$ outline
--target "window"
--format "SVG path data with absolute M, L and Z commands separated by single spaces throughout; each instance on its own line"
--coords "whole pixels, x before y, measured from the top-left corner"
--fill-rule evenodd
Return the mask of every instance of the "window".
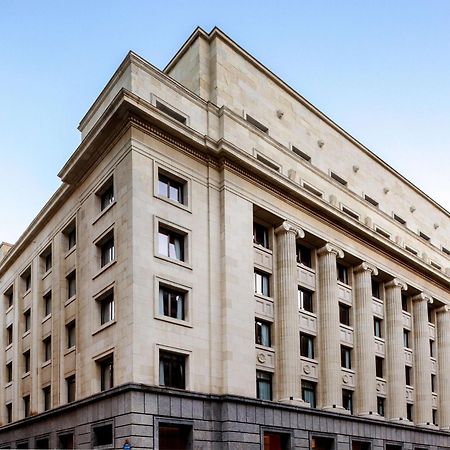
M 14 300 L 13 287 L 11 286 L 5 293 L 4 295 L 6 299 L 6 309 L 12 307 Z
M 298 148 L 292 145 L 291 150 L 292 148 L 292 152 L 299 156 L 301 158 L 308 162 L 311 162 L 311 156 L 305 153 Z
M 12 362 L 8 362 L 6 365 L 6 382 L 8 383 L 12 382 L 13 376 L 13 371 Z
M 375 226 L 375 232 L 379 234 L 387 239 L 390 239 L 392 235 L 383 229 L 377 226 L 376 228 Z
M 268 372 L 260 371 L 256 371 L 257 399 L 268 400 L 272 400 L 272 374 Z
M 67 346 L 68 349 L 74 347 L 76 344 L 76 324 L 75 320 L 73 321 L 72 321 L 66 325 Z
M 412 368 L 408 366 L 405 366 L 405 373 L 406 385 L 411 386 L 412 386 Z
M 339 311 L 340 323 L 347 326 L 350 326 L 350 306 L 340 303 L 339 304 Z
M 26 440 L 21 442 L 16 443 L 16 444 L 15 448 L 18 449 L 27 449 L 29 448 L 28 443 L 28 441 Z
M 75 375 L 73 375 L 67 378 L 66 379 L 67 399 L 68 404 L 69 403 L 75 401 L 76 395 L 76 380 Z
M 323 193 L 319 190 L 313 186 L 303 181 L 302 183 L 302 187 L 308 192 L 316 196 L 321 198 L 323 197 Z
M 6 405 L 6 411 L 7 423 L 11 423 L 12 421 L 12 403 L 10 403 Z
M 377 397 L 377 412 L 380 416 L 384 416 L 385 414 L 385 399 L 381 397 Z
M 7 340 L 6 338 L 7 345 L 11 345 L 13 341 L 13 324 L 11 324 L 6 328 L 7 334 Z
M 98 446 L 113 445 L 113 426 L 110 422 L 109 424 L 105 424 L 93 426 L 93 446 Z
M 394 212 L 393 216 L 394 220 L 395 220 L 401 224 L 404 225 L 406 225 L 406 220 L 405 220 L 396 214 Z
M 74 270 L 66 277 L 67 283 L 67 298 L 70 299 L 76 295 L 76 271 Z
M 267 322 L 257 319 L 255 319 L 255 343 L 262 346 L 271 347 L 272 343 L 271 342 L 271 323 Z
M 306 357 L 312 359 L 314 359 L 314 336 L 303 333 L 300 333 L 300 352 L 301 356 Z
M 301 264 L 310 268 L 312 268 L 312 264 L 311 249 L 300 244 L 296 244 L 296 252 L 297 262 Z
M 375 357 L 376 367 L 376 377 L 383 378 L 383 367 L 384 359 L 378 356 Z
M 431 384 L 432 392 L 436 393 L 436 375 L 432 374 L 431 375 Z
M 168 106 L 157 100 L 155 104 L 156 108 L 174 119 L 183 124 L 186 125 L 187 121 L 187 118 L 173 109 Z
M 52 308 L 52 292 L 50 291 L 43 296 L 44 308 L 44 317 L 49 316 L 47 315 L 51 314 Z
M 285 450 L 289 448 L 290 435 L 286 433 L 282 433 L 274 432 L 264 431 L 263 439 L 264 445 L 264 450 Z
M 269 275 L 269 274 L 259 271 L 255 270 L 254 273 L 255 293 L 258 294 L 266 296 L 270 296 Z
M 430 237 L 424 233 L 420 231 L 419 232 L 419 236 L 426 241 L 430 241 Z
M 179 290 L 178 290 L 164 286 L 160 286 L 159 291 L 159 313 L 165 316 L 180 320 L 185 320 L 186 313 L 186 309 L 185 293 Z
M 100 324 L 102 325 L 109 322 L 113 321 L 115 318 L 115 311 L 114 292 L 112 288 L 97 298 L 100 309 Z
M 264 156 L 260 154 L 256 154 L 256 159 L 271 169 L 279 172 L 280 170 L 280 166 L 275 163 Z
M 115 260 L 115 252 L 114 237 L 112 233 L 109 233 L 107 237 L 101 241 L 98 245 L 100 249 L 101 259 L 101 268 L 109 264 Z
M 31 288 L 31 267 L 29 267 L 21 276 L 24 292 L 26 292 L 30 290 Z
M 339 263 L 337 263 L 337 280 L 341 282 L 348 285 L 349 284 L 348 271 L 347 267 L 346 267 Z
M 259 245 L 263 247 L 268 249 L 269 247 L 269 233 L 267 227 L 257 223 L 253 223 L 253 240 L 254 244 Z
M 302 399 L 306 402 L 310 404 L 311 408 L 316 408 L 316 383 L 304 380 L 303 379 L 301 383 L 302 395 Z
M 313 311 L 313 296 L 312 292 L 302 288 L 298 287 L 298 306 L 299 310 L 304 310 L 312 313 Z
M 47 272 L 52 268 L 52 250 L 50 245 L 41 255 L 43 271 L 46 273 Z
M 76 231 L 76 223 L 74 219 L 65 229 L 63 233 L 65 237 L 67 251 L 68 251 L 75 247 L 77 238 Z
M 341 346 L 341 367 L 347 369 L 351 369 L 351 348 L 343 346 Z
M 48 436 L 44 438 L 40 438 L 36 439 L 35 443 L 36 449 L 48 449 L 50 448 L 50 444 Z
M 313 436 L 311 439 L 311 449 L 314 450 L 334 450 L 335 446 L 334 441 L 334 439 L 330 438 Z
M 427 308 L 428 318 L 428 322 L 434 324 L 435 322 L 435 316 L 434 311 L 430 306 L 428 303 Z
M 158 445 L 159 450 L 187 450 L 191 449 L 192 437 L 192 425 L 165 423 L 159 423 L 158 431 L 159 447 Z
M 413 421 L 413 405 L 409 403 L 407 403 L 407 418 L 409 421 Z
M 380 206 L 379 205 L 379 202 L 378 202 L 369 196 L 368 195 L 364 195 L 364 199 L 369 203 L 376 207 Z
M 158 242 L 158 247 L 160 255 L 175 259 L 181 261 L 185 260 L 184 250 L 185 240 L 185 236 L 174 231 L 167 229 L 160 225 L 159 227 Z
M 44 411 L 49 411 L 47 410 L 51 409 L 51 386 L 47 386 L 42 389 L 44 402 Z
M 402 446 L 400 445 L 390 444 L 386 444 L 386 450 L 402 450 Z
M 405 245 L 405 250 L 412 254 L 417 256 L 418 255 L 418 251 L 407 245 Z
M 167 198 L 181 204 L 185 204 L 185 189 L 186 183 L 175 180 L 171 177 L 165 175 L 159 172 L 158 177 L 158 194 L 163 197 Z
M 448 248 L 442 246 L 441 249 L 443 253 L 449 256 L 450 256 L 450 249 L 446 249 Z
M 353 441 L 352 442 L 352 450 L 371 450 L 371 444 L 367 442 Z
M 51 360 L 52 356 L 52 349 L 51 340 L 51 336 L 48 336 L 47 338 L 43 340 L 44 351 L 43 354 L 44 358 L 44 362 Z
M 24 367 L 24 372 L 25 374 L 30 372 L 31 366 L 30 362 L 31 364 L 30 350 L 28 350 L 23 353 Z
M 179 354 L 160 350 L 159 371 L 159 385 L 169 387 L 182 389 L 186 389 L 185 367 L 186 363 L 186 356 Z
M 114 191 L 114 187 L 113 178 L 110 178 L 97 193 L 97 194 L 100 199 L 100 207 L 101 211 L 105 210 L 109 205 L 113 204 L 115 200 Z
M 372 278 L 371 282 L 372 292 L 372 297 L 374 297 L 378 299 L 380 299 L 380 285 L 379 281 L 373 278 Z
M 260 130 L 265 133 L 268 133 L 269 130 L 267 126 L 264 125 L 251 116 L 247 114 L 246 115 L 246 121 L 254 126 Z
M 27 395 L 23 397 L 24 415 L 25 419 L 26 418 L 30 416 L 30 395 Z
M 350 217 L 351 217 L 356 220 L 359 220 L 359 215 L 355 212 L 349 208 L 343 205 L 342 206 L 342 210 L 344 213 Z
M 437 409 L 434 409 L 433 407 L 432 412 L 432 422 L 434 425 L 438 425 L 437 416 L 438 416 L 437 412 L 438 413 Z
M 330 177 L 335 180 L 339 183 L 344 186 L 347 186 L 347 181 L 335 173 L 331 171 L 330 173 Z
M 353 413 L 353 393 L 352 391 L 343 389 L 342 392 L 342 404 L 344 408 L 352 413 Z
M 113 355 L 111 355 L 106 358 L 99 361 L 100 369 L 100 376 L 101 380 L 100 387 L 102 391 L 112 388 L 114 385 L 114 370 Z
M 430 343 L 430 357 L 435 357 L 435 341 L 431 340 L 429 341 Z
M 410 348 L 410 332 L 408 330 L 404 329 L 403 331 L 403 335 L 404 347 L 406 348 Z
M 66 433 L 68 434 L 60 435 L 59 438 L 59 448 L 62 449 L 74 449 L 74 434 L 72 433 Z
M 24 312 L 24 331 L 25 333 L 30 330 L 31 326 L 31 308 L 28 309 L 28 310 Z
M 380 338 L 382 338 L 382 319 L 375 317 L 374 320 L 374 336 Z
M 401 299 L 402 297 L 402 310 L 406 312 L 408 312 L 409 308 L 408 307 L 408 298 L 406 294 L 402 294 Z

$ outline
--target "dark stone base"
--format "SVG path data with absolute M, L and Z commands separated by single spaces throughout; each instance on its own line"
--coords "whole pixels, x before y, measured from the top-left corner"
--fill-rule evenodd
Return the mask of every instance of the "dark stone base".
M 73 432 L 75 448 L 84 449 L 93 448 L 95 444 L 93 428 L 101 424 L 112 425 L 114 446 L 98 446 L 102 450 L 111 448 L 122 449 L 127 438 L 133 449 L 158 449 L 158 427 L 160 422 L 192 425 L 192 449 L 213 450 L 234 449 L 263 450 L 263 431 L 277 431 L 288 435 L 288 449 L 305 450 L 310 449 L 312 436 L 330 437 L 334 443 L 334 450 L 352 450 L 352 441 L 369 442 L 372 450 L 384 450 L 387 443 L 399 445 L 405 450 L 442 450 L 450 448 L 450 433 L 424 429 L 411 425 L 396 424 L 286 405 L 233 396 L 217 396 L 192 393 L 134 384 L 127 384 L 93 396 L 5 426 L 0 428 L 0 448 L 14 448 L 18 445 L 28 444 L 28 448 L 36 448 L 41 438 L 49 438 L 49 448 L 61 448 L 60 436 Z

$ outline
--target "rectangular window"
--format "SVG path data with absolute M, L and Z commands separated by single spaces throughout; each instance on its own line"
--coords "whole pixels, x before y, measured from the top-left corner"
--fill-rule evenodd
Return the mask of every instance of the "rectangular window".
M 67 298 L 70 299 L 76 295 L 76 271 L 74 270 L 66 277 L 67 289 Z
M 75 375 L 73 375 L 67 378 L 66 379 L 67 399 L 68 404 L 69 403 L 75 401 L 76 395 L 76 380 Z
M 111 289 L 97 299 L 100 306 L 100 321 L 101 325 L 109 322 L 114 320 L 115 316 L 115 310 L 114 293 L 113 289 Z
M 268 400 L 272 400 L 272 374 L 268 372 L 261 371 L 257 371 L 256 374 L 257 396 L 258 399 Z
M 350 369 L 352 368 L 351 359 L 351 348 L 345 346 L 341 346 L 341 367 L 346 369 Z
M 101 259 L 101 268 L 109 264 L 115 260 L 115 252 L 114 235 L 110 232 L 106 238 L 106 239 L 102 240 L 98 245 L 100 249 Z
M 44 352 L 43 350 L 44 362 L 50 361 L 52 357 L 52 353 L 51 336 L 48 336 L 47 338 L 43 340 Z
M 406 385 L 411 386 L 412 386 L 412 368 L 408 366 L 405 366 L 405 373 Z
M 30 330 L 31 326 L 31 308 L 28 309 L 28 310 L 24 312 L 24 331 L 25 333 Z
M 430 343 L 430 357 L 435 357 L 435 341 L 431 340 L 429 341 Z
M 50 447 L 50 442 L 48 437 L 44 437 L 46 438 L 40 438 L 36 439 L 36 443 L 35 445 L 37 450 L 45 449 L 49 449 Z
M 313 294 L 311 291 L 298 287 L 298 306 L 299 310 L 304 310 L 313 313 Z
M 408 305 L 408 298 L 406 294 L 402 294 L 401 296 L 402 302 L 402 310 L 406 312 L 410 311 L 409 310 Z
M 10 403 L 6 405 L 6 411 L 7 423 L 11 423 L 12 421 L 12 403 Z
M 8 309 L 13 306 L 14 301 L 13 286 L 11 286 L 4 294 L 6 301 L 6 309 Z
M 161 102 L 157 100 L 156 100 L 155 104 L 156 108 L 174 119 L 179 122 L 185 125 L 186 125 L 187 121 L 187 118 L 173 109 Z
M 442 246 L 441 249 L 443 253 L 449 256 L 450 256 L 450 249 L 446 249 L 448 248 Z
M 76 344 L 76 324 L 75 320 L 67 324 L 66 327 L 67 344 L 67 348 L 71 348 L 75 346 Z
M 301 356 L 306 357 L 312 359 L 314 359 L 314 336 L 308 334 L 302 333 L 300 333 L 300 352 Z
M 163 174 L 159 172 L 158 177 L 158 194 L 162 197 L 169 199 L 181 204 L 185 205 L 185 192 L 186 182 L 181 182 Z
M 76 232 L 76 223 L 74 219 L 66 228 L 63 232 L 64 236 L 65 236 L 66 244 L 67 251 L 72 249 L 76 244 L 77 237 Z
M 184 250 L 185 242 L 185 236 L 172 230 L 167 229 L 160 225 L 159 227 L 158 240 L 158 247 L 160 255 L 175 259 L 181 261 L 185 260 Z
M 259 271 L 255 270 L 254 273 L 254 283 L 255 293 L 269 297 L 270 295 L 270 285 L 269 281 L 270 277 L 269 274 Z
M 373 278 L 372 277 L 371 283 L 372 293 L 372 297 L 379 299 L 380 299 L 380 285 L 379 281 Z
M 165 423 L 161 423 L 160 421 L 158 428 L 159 450 L 172 450 L 176 449 L 181 450 L 190 450 L 192 446 L 192 425 Z
M 343 389 L 342 392 L 342 404 L 344 408 L 352 413 L 353 413 L 353 393 L 352 391 Z
M 25 419 L 26 418 L 30 416 L 30 395 L 27 395 L 23 397 L 24 415 Z
M 6 328 L 7 334 L 7 336 L 6 341 L 7 345 L 11 345 L 13 341 L 13 324 L 11 324 Z
M 302 187 L 308 192 L 316 196 L 321 198 L 323 197 L 323 193 L 319 190 L 313 186 L 303 181 L 302 183 Z
M 428 303 L 427 308 L 428 322 L 432 324 L 436 323 L 435 322 L 435 316 L 434 311 L 430 306 Z
M 381 397 L 377 397 L 377 412 L 380 416 L 384 416 L 385 414 L 385 399 Z
M 356 220 L 359 220 L 359 215 L 355 212 L 349 208 L 343 205 L 342 206 L 342 210 L 344 213 L 350 217 L 351 217 Z
M 403 332 L 403 337 L 404 347 L 406 348 L 410 348 L 410 334 L 409 330 L 404 329 Z
M 186 358 L 187 356 L 171 352 L 160 350 L 159 365 L 159 385 L 169 387 L 182 389 L 186 389 L 186 378 L 185 374 Z
M 185 298 L 186 294 L 182 291 L 164 286 L 160 286 L 159 291 L 159 313 L 165 316 L 180 320 L 185 320 L 186 312 L 186 304 Z
M 379 234 L 387 239 L 389 239 L 391 238 L 391 234 L 379 227 L 375 227 L 375 232 Z
M 347 181 L 335 173 L 331 171 L 330 173 L 330 177 L 335 180 L 339 183 L 344 186 L 347 186 Z
M 259 245 L 265 248 L 269 249 L 269 233 L 268 228 L 260 224 L 254 222 L 253 227 L 253 242 L 255 245 Z
M 311 439 L 311 449 L 316 450 L 334 450 L 335 448 L 335 443 L 334 439 L 330 438 L 313 436 Z
M 337 263 L 337 277 L 338 281 L 347 285 L 349 284 L 348 269 L 343 265 L 339 263 Z
M 67 433 L 59 436 L 59 448 L 62 449 L 73 449 L 75 448 L 74 443 L 74 434 L 72 433 Z
M 267 158 L 260 154 L 256 154 L 256 159 L 271 169 L 279 172 L 281 167 Z
M 251 116 L 247 114 L 246 115 L 246 121 L 254 126 L 260 130 L 265 133 L 268 133 L 269 130 L 267 126 L 264 125 L 260 122 Z
M 257 319 L 255 319 L 255 343 L 263 346 L 270 347 L 272 346 L 271 337 L 271 323 L 267 322 Z
M 42 256 L 43 262 L 44 272 L 48 272 L 52 267 L 52 256 L 51 247 L 49 247 L 48 250 L 46 250 Z
M 405 250 L 412 254 L 417 256 L 418 255 L 418 251 L 407 245 L 405 245 Z
M 396 214 L 394 212 L 393 216 L 394 220 L 395 220 L 399 223 L 403 225 L 406 225 L 406 220 L 405 220 Z
M 438 425 L 438 421 L 437 418 L 438 414 L 436 413 L 438 413 L 437 409 L 434 409 L 433 407 L 432 412 L 432 422 L 434 425 Z
M 419 236 L 426 241 L 430 241 L 430 237 L 424 233 L 420 231 L 419 232 Z
M 432 392 L 435 393 L 436 393 L 436 375 L 432 374 L 431 375 L 431 382 Z
M 42 389 L 44 402 L 44 411 L 49 411 L 47 410 L 51 409 L 51 386 L 47 386 Z
M 114 191 L 114 187 L 113 178 L 110 178 L 103 186 L 97 194 L 100 198 L 100 207 L 101 211 L 105 210 L 109 205 L 113 204 L 115 200 Z
M 274 432 L 264 431 L 263 439 L 264 445 L 264 450 L 282 450 L 290 448 L 289 443 L 290 439 L 290 435 L 286 433 L 282 433 Z
M 12 382 L 13 378 L 13 371 L 12 362 L 10 362 L 6 364 L 6 382 L 8 383 Z
M 293 150 L 291 151 L 304 160 L 308 162 L 311 162 L 311 156 L 307 154 L 298 148 L 292 145 L 291 149 Z
M 312 260 L 311 249 L 303 245 L 297 243 L 296 247 L 296 251 L 297 263 L 301 264 L 307 267 L 312 268 Z
M 379 205 L 379 202 L 378 202 L 369 196 L 367 195 L 365 195 L 364 198 L 366 201 L 376 207 L 380 206 Z
M 302 395 L 302 399 L 306 402 L 310 404 L 311 408 L 316 408 L 316 383 L 304 380 L 303 379 L 301 383 Z
M 23 353 L 24 367 L 24 372 L 25 374 L 30 372 L 31 368 L 31 357 L 30 350 L 28 350 Z
M 94 447 L 112 445 L 113 443 L 113 426 L 110 422 L 109 424 L 105 424 L 93 426 L 93 443 Z
M 375 357 L 376 365 L 376 377 L 384 378 L 383 377 L 383 367 L 384 359 L 378 356 Z
M 350 326 L 350 309 L 351 307 L 342 303 L 339 303 L 339 313 L 340 323 L 347 326 Z
M 43 296 L 43 305 L 44 317 L 49 316 L 47 315 L 51 314 L 52 308 L 52 292 L 50 291 Z
M 407 403 L 407 418 L 409 421 L 413 421 L 413 405 L 409 403 Z
M 374 336 L 380 338 L 382 338 L 382 319 L 375 317 L 374 320 Z
M 352 445 L 351 450 L 371 450 L 371 444 L 367 442 L 363 442 L 357 441 L 352 440 Z
M 114 386 L 114 368 L 113 355 L 111 355 L 106 358 L 99 361 L 100 368 L 101 386 L 101 391 L 105 390 L 110 389 Z
M 31 278 L 31 267 L 29 267 L 22 273 L 21 278 L 23 287 L 23 291 L 26 292 L 30 290 L 32 281 Z

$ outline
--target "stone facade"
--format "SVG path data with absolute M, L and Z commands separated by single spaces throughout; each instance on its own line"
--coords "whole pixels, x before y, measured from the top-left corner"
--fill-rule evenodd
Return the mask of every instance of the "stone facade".
M 218 29 L 208 34 L 198 28 L 162 72 L 130 52 L 80 123 L 82 142 L 59 173 L 63 184 L 12 248 L 2 243 L 0 267 L 0 316 L 3 320 L 0 340 L 0 446 L 33 447 L 121 448 L 127 439 L 134 448 L 167 448 L 175 433 L 192 448 L 280 448 L 354 450 L 442 449 L 450 447 L 450 388 L 447 365 L 450 360 L 450 265 L 449 214 L 260 64 Z

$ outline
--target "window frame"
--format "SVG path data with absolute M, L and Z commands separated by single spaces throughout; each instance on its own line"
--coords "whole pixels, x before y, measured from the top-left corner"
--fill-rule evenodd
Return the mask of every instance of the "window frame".
M 104 179 L 99 187 L 95 190 L 95 200 L 97 207 L 98 214 L 96 219 L 100 217 L 115 205 L 117 201 L 115 181 L 114 173 L 109 173 Z
M 340 345 L 341 363 L 341 368 L 344 369 L 348 370 L 352 370 L 352 348 L 344 345 Z
M 352 322 L 351 311 L 352 307 L 351 306 L 347 304 L 342 302 L 338 302 L 339 310 L 339 324 L 347 327 L 351 327 L 352 326 Z M 342 320 L 345 319 L 345 321 Z M 344 315 L 345 312 L 345 317 Z
M 52 361 L 52 352 L 53 348 L 52 341 L 52 336 L 51 334 L 42 339 L 43 347 L 44 347 L 43 351 L 43 355 L 44 359 L 43 360 L 43 364 L 47 363 L 51 361 Z M 47 356 L 49 355 L 50 357 Z
M 349 267 L 337 261 L 336 266 L 337 282 L 341 283 L 346 286 L 350 286 L 350 278 Z M 342 281 L 341 276 L 341 274 L 343 279 Z M 342 273 L 339 272 L 343 271 L 342 272 Z M 342 274 L 346 273 L 345 274 L 345 275 Z
M 98 422 L 91 424 L 91 440 L 93 448 L 110 448 L 114 446 L 115 436 L 115 429 L 113 421 L 109 420 L 106 421 Z M 97 439 L 96 430 L 104 427 L 111 427 L 111 442 L 105 443 L 98 443 Z
M 271 238 L 270 227 L 267 225 L 259 221 L 255 220 L 253 222 L 253 236 L 252 241 L 254 246 L 266 250 L 271 250 L 271 243 L 272 245 Z M 263 235 L 262 243 L 257 239 L 258 231 L 262 231 L 264 236 Z
M 301 392 L 302 398 L 305 402 L 309 403 L 311 408 L 316 408 L 317 406 L 317 382 L 304 379 L 302 380 L 301 381 Z M 312 404 L 307 400 L 307 396 L 306 393 L 312 394 L 313 403 Z
M 66 278 L 66 300 L 64 301 L 68 302 L 76 298 L 77 294 L 77 270 L 75 269 L 71 269 L 66 275 L 65 280 Z M 74 287 L 72 290 L 72 282 L 74 282 Z
M 256 386 L 256 398 L 260 400 L 271 401 L 273 400 L 273 373 L 268 371 L 262 370 L 257 369 L 256 372 L 255 376 Z M 269 387 L 269 398 L 262 397 L 261 394 L 260 382 L 267 382 Z M 267 378 L 263 377 L 267 376 Z
M 171 205 L 179 208 L 192 214 L 192 178 L 181 172 L 172 166 L 167 166 L 157 161 L 154 165 L 153 175 L 154 173 L 153 194 L 154 197 Z M 159 178 L 160 174 L 179 183 L 183 186 L 183 203 L 174 200 L 159 194 Z
M 107 354 L 100 357 L 95 360 L 96 365 L 97 363 L 99 378 L 99 388 L 100 392 L 107 391 L 105 390 L 111 389 L 115 386 L 114 381 L 115 381 L 114 366 L 115 368 L 114 359 L 114 354 L 115 353 L 111 352 Z M 104 370 L 110 368 L 110 378 L 108 386 L 105 383 L 105 379 L 104 375 L 106 374 Z
M 52 290 L 51 288 L 44 292 L 42 296 L 43 304 L 43 318 L 45 318 L 51 315 L 52 313 L 53 299 Z M 49 313 L 48 310 L 48 304 L 50 304 Z
M 157 366 L 158 372 L 158 376 L 157 378 L 158 382 L 158 386 L 165 388 L 173 389 L 188 390 L 188 361 L 189 355 L 186 355 L 185 353 L 178 350 L 168 349 L 159 347 L 157 352 L 158 362 Z M 179 358 L 180 361 L 183 361 L 182 376 L 182 381 L 179 386 L 174 386 L 175 383 L 167 384 L 164 378 L 164 384 L 161 384 L 161 358 L 162 354 L 171 355 L 175 358 Z
M 192 250 L 192 231 L 189 229 L 159 217 L 155 215 L 154 246 L 154 257 L 160 260 L 166 261 L 192 270 L 191 260 Z M 160 235 L 160 227 L 168 231 L 183 237 L 183 259 L 179 259 L 159 253 L 160 243 L 159 237 Z M 170 249 L 168 253 L 170 254 Z
M 65 376 L 66 392 L 66 403 L 72 403 L 77 400 L 76 389 L 76 376 L 77 375 L 73 374 L 66 377 Z M 73 392 L 72 391 L 72 385 L 73 387 Z M 73 393 L 73 396 L 71 394 Z
M 254 282 L 254 295 L 255 295 L 267 298 L 271 298 L 272 289 L 271 288 L 271 277 L 272 275 L 268 272 L 255 268 L 254 269 L 254 274 L 253 278 Z M 265 293 L 264 283 L 263 279 L 267 279 L 267 289 Z M 257 276 L 261 277 L 261 284 L 257 283 Z M 259 287 L 261 292 L 257 292 Z
M 314 307 L 314 291 L 312 291 L 302 286 L 298 285 L 297 290 L 297 296 L 298 308 L 300 312 L 306 312 L 311 314 L 315 314 Z M 304 294 L 308 294 L 310 297 L 311 309 L 307 309 L 303 306 L 305 306 Z
M 315 360 L 315 336 L 308 333 L 302 332 L 300 332 L 300 356 L 303 357 Z M 307 342 L 306 352 L 307 354 L 303 354 L 303 350 L 305 349 L 302 344 L 303 340 Z
M 76 319 L 74 319 L 65 324 L 66 334 L 66 350 L 68 350 L 72 349 L 76 347 L 77 340 L 76 331 Z
M 115 293 L 115 289 L 114 282 L 104 288 L 93 297 L 96 305 L 97 315 L 97 322 L 98 324 L 97 331 L 112 324 L 116 322 L 117 318 L 116 304 Z M 112 313 L 110 319 L 107 321 L 103 322 L 103 305 L 110 296 L 112 296 L 112 307 L 109 308 Z
M 63 248 L 65 248 L 66 256 L 70 253 L 76 249 L 77 241 L 77 227 L 76 218 L 72 218 L 62 231 L 62 235 L 64 236 L 64 244 Z
M 155 449 L 160 449 L 160 434 L 159 430 L 161 425 L 171 427 L 180 427 L 190 428 L 188 437 L 187 448 L 190 450 L 193 448 L 193 441 L 194 421 L 187 419 L 180 419 L 169 417 L 156 417 L 154 424 L 155 429 L 154 436 L 154 443 Z
M 255 345 L 259 345 L 267 348 L 271 348 L 273 347 L 272 324 L 272 323 L 266 320 L 255 318 Z M 267 328 L 268 332 L 267 333 L 267 338 L 268 340 L 267 345 L 262 341 L 264 341 L 263 337 L 264 333 L 261 333 L 261 338 L 259 343 L 258 340 L 258 329 L 264 330 L 263 329 L 263 328 Z
M 314 264 L 313 249 L 304 245 L 304 244 L 297 241 L 296 244 L 296 258 L 297 264 L 298 264 L 309 269 L 315 270 L 314 269 Z M 305 263 L 304 260 L 306 258 L 302 258 L 302 249 L 306 251 L 307 251 L 308 255 Z
M 383 319 L 379 317 L 375 316 L 374 317 L 374 337 L 378 338 L 379 339 L 384 339 L 383 336 Z

